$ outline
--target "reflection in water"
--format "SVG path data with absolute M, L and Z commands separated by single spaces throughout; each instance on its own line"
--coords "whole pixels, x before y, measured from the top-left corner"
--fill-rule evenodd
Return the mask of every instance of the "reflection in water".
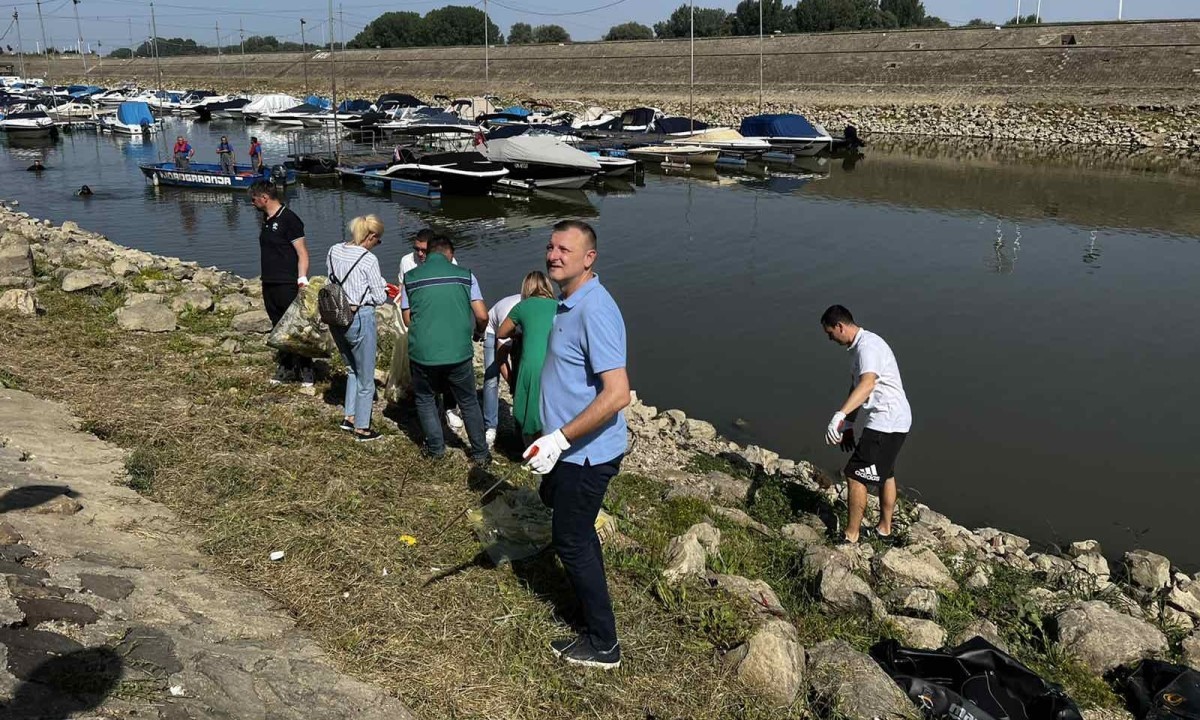
M 1103 250 L 1097 246 L 1097 230 L 1092 230 L 1089 235 L 1089 243 L 1083 255 L 1083 262 L 1088 265 L 1097 269 L 1101 266 L 1097 265 Z
M 993 255 L 988 265 L 989 269 L 998 274 L 1010 274 L 1014 272 L 1021 245 L 1021 228 L 1020 223 L 1014 223 L 1015 233 L 1014 238 L 1010 245 L 1005 239 L 1003 227 L 1004 223 L 1003 219 L 997 219 L 996 226 L 996 238 L 993 244 Z

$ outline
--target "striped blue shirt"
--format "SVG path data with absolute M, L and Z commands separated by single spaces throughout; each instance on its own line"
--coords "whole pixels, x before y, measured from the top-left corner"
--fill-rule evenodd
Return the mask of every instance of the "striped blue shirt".
M 327 269 L 329 274 L 338 278 L 349 301 L 354 305 L 382 305 L 387 301 L 386 282 L 381 274 L 378 261 L 374 254 L 360 247 L 339 242 L 330 248 L 327 255 Z M 360 257 L 363 259 L 355 266 Z

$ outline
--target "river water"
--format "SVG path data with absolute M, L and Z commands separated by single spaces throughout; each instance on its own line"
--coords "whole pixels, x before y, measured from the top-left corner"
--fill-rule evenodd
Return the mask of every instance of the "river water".
M 594 223 L 600 238 L 599 272 L 626 314 L 633 385 L 647 403 L 711 420 L 723 434 L 834 468 L 844 459 L 822 444 L 823 428 L 849 388 L 848 356 L 824 337 L 817 320 L 824 307 L 839 302 L 890 342 L 898 358 L 916 420 L 896 473 L 906 490 L 969 526 L 996 525 L 1048 543 L 1098 537 L 1110 555 L 1135 546 L 1163 552 L 1186 568 L 1200 566 L 1200 546 L 1192 539 L 1191 512 L 1200 500 L 1195 411 L 1200 393 L 1186 376 L 1200 359 L 1200 282 L 1200 175 L 1177 162 L 1145 153 L 880 139 L 856 165 L 837 160 L 782 172 L 647 173 L 644 186 L 612 182 L 599 189 L 532 198 L 447 198 L 437 206 L 319 180 L 290 189 L 288 203 L 304 220 L 317 274 L 329 245 L 344 238 L 346 222 L 359 213 L 376 212 L 387 225 L 380 261 L 395 269 L 413 231 L 430 224 L 455 237 L 461 263 L 476 271 L 489 302 L 517 291 L 524 272 L 540 267 L 550 224 L 571 216 Z M 5 144 L 0 156 L 0 197 L 20 200 L 22 210 L 59 222 L 70 219 L 126 245 L 257 276 L 257 214 L 242 194 L 148 188 L 136 165 L 165 157 L 168 143 L 183 131 L 197 148 L 197 161 L 213 162 L 218 135 L 227 133 L 242 152 L 252 131 L 264 141 L 269 163 L 286 154 L 286 138 L 266 128 L 173 121 L 157 145 L 81 133 L 68 134 L 56 143 Z M 22 170 L 38 156 L 51 168 L 39 176 Z M 71 191 L 86 183 L 96 194 L 77 198 Z

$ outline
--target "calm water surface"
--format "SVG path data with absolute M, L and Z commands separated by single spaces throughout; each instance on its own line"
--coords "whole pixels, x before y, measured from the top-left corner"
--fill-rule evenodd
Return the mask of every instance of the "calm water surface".
M 613 182 L 600 189 L 535 198 L 446 199 L 438 206 L 320 181 L 296 186 L 287 201 L 304 220 L 317 274 L 329 244 L 343 240 L 347 220 L 366 211 L 381 215 L 389 230 L 378 252 L 385 267 L 397 267 L 412 231 L 430 224 L 450 233 L 460 245 L 459 259 L 477 273 L 489 302 L 518 290 L 523 273 L 540 267 L 549 225 L 576 216 L 594 223 L 600 236 L 599 272 L 623 308 L 628 325 L 633 385 L 648 403 L 709 419 L 729 436 L 835 468 L 843 456 L 821 444 L 825 424 L 848 390 L 848 356 L 826 340 L 816 320 L 827 305 L 840 302 L 891 343 L 899 360 L 916 421 L 897 473 L 908 490 L 969 526 L 995 525 L 1050 542 L 1097 536 L 1110 554 L 1136 545 L 1156 550 L 1193 569 L 1200 561 L 1191 523 L 1200 492 L 1194 412 L 1200 395 L 1189 375 L 1200 356 L 1200 333 L 1194 331 L 1200 297 L 1200 175 L 1150 156 L 1037 148 L 881 140 L 852 168 L 839 161 L 778 173 L 647 174 L 644 186 Z M 188 134 L 201 162 L 213 162 L 218 135 L 229 134 L 243 155 L 251 129 L 227 123 L 208 126 L 175 121 L 156 145 L 78 133 L 51 144 L 5 145 L 0 155 L 0 197 L 20 199 L 22 210 L 60 222 L 71 218 L 126 245 L 257 276 L 257 215 L 244 195 L 148 188 L 136 166 L 163 157 L 178 131 Z M 287 152 L 285 136 L 255 127 L 272 162 Z M 52 168 L 40 177 L 22 171 L 37 156 Z M 87 200 L 71 195 L 84 182 L 97 192 Z

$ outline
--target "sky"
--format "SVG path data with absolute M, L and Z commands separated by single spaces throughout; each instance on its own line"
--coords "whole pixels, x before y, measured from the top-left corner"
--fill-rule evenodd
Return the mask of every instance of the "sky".
M 301 41 L 300 18 L 306 19 L 306 40 L 322 42 L 327 38 L 329 5 L 319 0 L 207 0 L 202 4 L 179 0 L 155 0 L 154 5 L 159 37 L 190 37 L 203 44 L 215 45 L 219 26 L 222 45 L 237 44 L 240 26 L 247 35 L 274 35 L 281 40 Z M 667 17 L 683 0 L 488 0 L 488 13 L 506 35 L 513 22 L 563 25 L 575 40 L 597 40 L 613 25 L 633 20 L 649 25 Z M 150 36 L 150 3 L 146 0 L 76 0 L 84 44 L 107 53 L 113 49 L 139 43 Z M 381 12 L 407 10 L 423 13 L 446 4 L 475 4 L 482 7 L 483 0 L 460 0 L 450 3 L 443 0 L 334 0 L 334 32 L 348 40 Z M 1017 0 L 924 0 L 927 11 L 957 25 L 976 17 L 999 22 L 1016 14 Z M 1042 17 L 1045 21 L 1116 20 L 1119 0 L 1041 0 Z M 4 5 L 7 17 L 0 16 L 0 26 L 9 26 L 0 39 L 0 45 L 17 47 L 17 23 L 12 22 L 13 12 L 19 13 L 19 32 L 25 49 L 34 53 L 41 43 L 36 0 L 15 0 Z M 55 47 L 73 47 L 78 37 L 71 0 L 40 0 L 48 42 Z M 1124 19 L 1146 19 L 1200 17 L 1200 0 L 1124 0 Z M 697 7 L 735 8 L 739 0 L 697 0 Z M 1039 0 L 1020 0 L 1022 14 L 1034 14 Z

